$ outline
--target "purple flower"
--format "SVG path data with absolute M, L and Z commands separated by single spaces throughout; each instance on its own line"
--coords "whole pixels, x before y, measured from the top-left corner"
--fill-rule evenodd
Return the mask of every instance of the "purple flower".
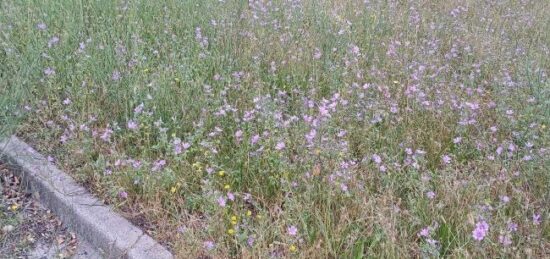
M 532 220 L 534 225 L 540 225 L 541 221 L 541 215 L 539 214 L 533 214 Z
M 204 241 L 203 243 L 203 247 L 207 250 L 211 250 L 215 248 L 215 243 L 212 241 Z
M 343 182 L 342 184 L 341 182 L 340 187 L 343 192 L 347 192 L 348 190 L 347 184 L 346 186 Z
M 512 244 L 512 241 L 509 235 L 507 234 L 505 235 L 500 235 L 499 238 L 499 242 L 504 246 L 508 246 Z
M 487 231 L 489 230 L 489 226 L 487 222 L 483 220 L 477 223 L 476 224 L 476 228 L 479 228 L 485 230 L 483 231 Z
M 314 129 L 311 129 L 311 131 L 305 135 L 306 140 L 311 143 L 315 137 L 317 133 L 318 132 Z
M 317 60 L 321 58 L 322 56 L 322 52 L 319 50 L 321 49 L 315 48 L 314 55 L 313 53 L 313 58 Z
M 128 196 L 127 192 L 123 191 L 119 192 L 119 197 L 123 199 L 126 199 Z
M 141 103 L 134 109 L 134 114 L 136 115 L 140 114 L 143 110 L 144 109 L 144 105 L 145 104 Z
M 164 160 L 158 160 L 153 163 L 152 171 L 154 172 L 159 171 L 166 165 L 166 161 Z
M 426 193 L 426 196 L 430 199 L 434 199 L 435 197 L 435 193 L 432 191 L 430 191 Z
M 507 226 L 508 231 L 513 232 L 517 231 L 518 227 L 518 225 L 517 224 L 513 222 L 509 222 Z
M 172 143 L 174 150 L 174 154 L 177 155 L 181 154 L 184 151 L 188 149 L 188 148 L 192 145 L 186 142 L 184 143 L 181 142 L 181 139 L 177 138 L 174 138 L 172 142 Z
M 462 140 L 462 137 L 457 137 L 453 139 L 453 143 L 455 144 L 459 144 Z
M 479 241 L 483 240 L 486 234 L 484 230 L 477 228 L 473 231 L 472 235 L 475 240 Z
M 396 112 L 397 114 L 399 110 L 397 106 L 393 106 L 393 104 L 390 108 L 390 112 L 395 114 Z
M 285 148 L 286 147 L 285 143 L 281 141 L 282 142 L 278 142 L 276 145 L 275 149 L 277 150 L 281 150 Z
M 100 137 L 103 141 L 108 142 L 110 141 L 110 138 L 113 132 L 110 128 L 106 128 L 102 135 Z
M 472 235 L 474 239 L 478 241 L 482 241 L 485 237 L 486 236 L 489 229 L 489 226 L 486 221 L 482 220 L 482 221 L 476 223 L 476 228 L 473 230 Z
M 235 199 L 235 195 L 233 193 L 229 192 L 227 194 L 228 199 L 232 201 L 236 200 Z
M 48 67 L 44 70 L 44 74 L 49 77 L 50 76 L 52 76 L 56 74 L 55 70 L 53 68 L 49 67 Z
M 247 244 L 252 247 L 254 243 L 255 239 L 253 237 L 249 237 L 247 240 Z
M 445 154 L 442 158 L 443 163 L 445 164 L 449 164 L 451 161 L 452 160 L 450 156 L 446 155 Z
M 121 75 L 119 71 L 118 70 L 114 70 L 112 74 L 111 79 L 114 81 L 119 81 L 121 77 Z
M 141 161 L 137 160 L 132 160 L 131 163 L 133 168 L 135 169 L 139 169 L 141 166 Z
M 86 44 L 84 42 L 80 42 L 79 45 L 78 53 L 83 53 L 86 47 Z
M 291 226 L 287 228 L 287 233 L 291 236 L 296 236 L 298 231 L 298 230 L 296 226 Z
M 132 130 L 136 130 L 140 127 L 139 126 L 137 122 L 133 120 L 129 120 L 127 123 L 127 125 L 128 129 Z
M 47 25 L 45 23 L 41 22 L 37 24 L 37 29 L 41 30 L 45 30 L 47 29 Z
M 242 137 L 243 133 L 242 130 L 237 130 L 235 133 L 235 137 L 237 141 L 238 142 L 242 141 Z
M 508 203 L 510 200 L 511 199 L 507 196 L 505 195 L 501 196 L 500 197 L 500 201 L 504 203 Z
M 430 232 L 430 231 L 428 227 L 426 227 L 422 229 L 418 234 L 419 237 L 428 237 Z
M 183 150 L 182 151 L 182 146 L 180 145 L 174 145 L 174 154 L 177 155 L 181 154 Z
M 68 105 L 72 103 L 72 101 L 68 98 L 66 98 L 63 102 L 64 105 Z
M 382 163 L 382 159 L 379 155 L 375 154 L 372 155 L 372 160 L 377 164 L 378 164 Z
M 226 205 L 226 198 L 222 196 L 220 196 L 217 200 L 219 206 L 221 207 L 225 207 Z
M 50 48 L 57 44 L 59 41 L 59 37 L 55 36 L 53 36 L 48 42 L 48 48 Z
M 187 230 L 186 226 L 179 226 L 177 229 L 177 231 L 181 233 L 185 233 Z
M 350 44 L 349 51 L 356 56 L 360 56 L 361 55 L 360 50 L 360 48 L 356 45 L 354 44 Z
M 257 135 L 255 135 L 251 138 L 250 143 L 253 145 L 257 143 L 260 139 L 260 136 L 256 134 Z
M 338 134 L 336 135 L 341 138 L 342 137 L 344 137 L 347 133 L 347 131 L 345 130 L 340 130 Z

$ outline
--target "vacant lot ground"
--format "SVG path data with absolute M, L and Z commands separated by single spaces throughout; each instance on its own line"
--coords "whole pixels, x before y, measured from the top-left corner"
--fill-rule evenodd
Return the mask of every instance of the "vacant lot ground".
M 0 118 L 1 132 L 15 132 L 97 194 L 170 248 L 181 258 L 196 257 L 400 258 L 407 257 L 544 257 L 550 255 L 550 141 L 550 57 L 550 2 L 522 0 L 484 1 L 269 0 L 247 1 L 196 0 L 182 1 L 99 0 L 95 1 L 20 1 L 0 1 Z

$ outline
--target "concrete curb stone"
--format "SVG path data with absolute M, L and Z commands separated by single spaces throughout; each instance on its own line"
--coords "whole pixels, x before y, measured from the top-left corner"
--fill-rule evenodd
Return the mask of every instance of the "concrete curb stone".
M 17 167 L 23 179 L 28 182 L 33 192 L 37 192 L 41 203 L 59 217 L 62 222 L 95 247 L 108 258 L 149 259 L 153 258 L 164 259 L 173 258 L 172 254 L 140 229 L 119 215 L 92 195 L 69 176 L 50 163 L 46 158 L 15 136 L 0 139 L 0 159 Z

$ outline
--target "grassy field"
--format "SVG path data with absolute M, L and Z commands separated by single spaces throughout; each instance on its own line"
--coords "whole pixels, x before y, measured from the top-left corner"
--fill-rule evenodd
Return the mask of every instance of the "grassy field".
M 120 0 L 0 1 L 0 134 L 17 133 L 138 225 L 171 248 L 178 257 L 247 258 L 286 257 L 307 258 L 502 257 L 542 257 L 550 255 L 550 79 L 550 2 L 534 0 L 472 1 L 281 0 L 267 1 L 179 0 L 156 1 Z

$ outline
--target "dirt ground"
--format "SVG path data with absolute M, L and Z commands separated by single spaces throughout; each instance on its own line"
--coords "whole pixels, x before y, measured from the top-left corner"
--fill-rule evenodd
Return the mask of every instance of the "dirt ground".
M 75 256 L 77 245 L 77 239 L 75 234 L 68 231 L 56 217 L 48 210 L 38 203 L 26 189 L 20 178 L 13 174 L 14 169 L 5 164 L 0 164 L 0 258 L 69 258 Z

